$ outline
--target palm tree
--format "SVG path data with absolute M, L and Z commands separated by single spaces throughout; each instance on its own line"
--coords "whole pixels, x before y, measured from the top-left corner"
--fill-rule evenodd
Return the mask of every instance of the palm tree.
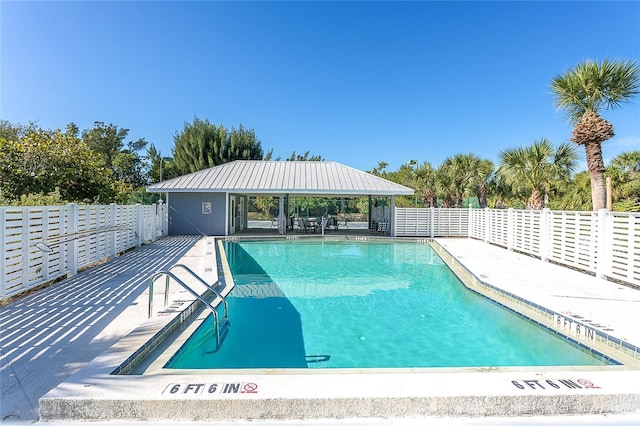
M 436 206 L 436 171 L 429 162 L 425 162 L 417 168 L 416 173 L 418 184 L 418 189 L 420 192 L 420 196 L 423 206 L 434 207 Z
M 455 182 L 453 176 L 454 175 L 450 170 L 450 165 L 445 160 L 435 171 L 435 197 L 441 201 L 441 208 L 451 208 L 455 206 L 454 194 L 456 193 Z
M 590 178 L 587 171 L 582 171 L 575 174 L 571 182 L 566 187 L 561 198 L 557 204 L 557 208 L 564 210 L 582 211 L 587 210 L 591 207 L 590 184 Z
M 570 143 L 561 144 L 555 149 L 547 139 L 541 139 L 530 146 L 508 149 L 500 153 L 501 164 L 500 169 L 505 176 L 506 180 L 516 188 L 523 188 L 529 195 L 527 208 L 539 210 L 544 207 L 549 193 L 558 187 L 560 183 L 568 181 L 577 163 L 577 154 L 574 147 Z
M 613 125 L 599 115 L 600 110 L 615 108 L 628 101 L 637 94 L 640 86 L 640 69 L 634 61 L 614 62 L 606 59 L 601 62 L 587 61 L 578 65 L 564 74 L 554 77 L 551 88 L 556 96 L 555 105 L 565 111 L 574 126 L 571 140 L 577 144 L 584 145 L 591 184 L 591 190 L 593 210 L 605 209 L 606 201 L 604 174 L 605 167 L 603 159 L 601 143 L 614 136 Z
M 468 154 L 463 156 L 468 172 L 469 170 L 468 176 L 470 180 L 470 189 L 475 189 L 475 194 L 478 199 L 479 206 L 483 208 L 487 207 L 487 187 L 494 170 L 494 164 L 489 160 L 483 159 L 473 154 Z
M 481 158 L 473 154 L 458 154 L 454 156 L 447 158 L 437 170 L 435 174 L 436 180 L 439 182 L 440 194 L 443 198 L 444 203 L 443 207 L 461 207 L 465 197 L 476 196 L 481 207 L 486 207 L 487 186 L 494 167 L 492 162 Z
M 620 169 L 625 173 L 630 174 L 630 178 L 633 179 L 640 177 L 640 151 L 628 151 L 620 154 L 613 159 L 610 166 Z
M 436 187 L 437 197 L 442 200 L 442 208 L 449 208 L 460 207 L 462 193 L 466 190 L 466 184 L 463 177 L 464 172 L 461 167 L 462 165 L 458 158 L 454 157 L 448 157 L 436 170 Z
M 278 204 L 278 200 L 273 197 L 260 196 L 256 196 L 255 199 L 255 204 L 258 209 L 262 210 L 265 218 L 270 219 L 272 218 L 271 211 L 276 208 L 277 208 Z
M 612 197 L 614 202 L 613 209 L 617 211 L 636 211 L 640 210 L 640 151 L 629 151 L 621 154 L 614 158 L 605 171 L 605 175 L 612 180 L 613 192 Z

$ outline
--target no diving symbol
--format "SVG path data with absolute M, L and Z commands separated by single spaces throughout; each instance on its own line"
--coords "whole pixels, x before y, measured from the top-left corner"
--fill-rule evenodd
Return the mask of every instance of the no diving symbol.
M 583 379 L 577 379 L 577 382 L 581 385 L 586 388 L 593 389 L 599 389 L 600 387 L 595 385 L 595 384 L 590 381 Z
M 245 383 L 241 392 L 242 393 L 256 393 L 258 392 L 257 387 L 258 389 L 258 385 L 255 383 Z

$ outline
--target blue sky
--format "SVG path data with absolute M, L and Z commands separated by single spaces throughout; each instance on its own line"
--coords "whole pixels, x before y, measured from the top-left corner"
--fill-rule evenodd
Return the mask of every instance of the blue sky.
M 253 128 L 265 151 L 274 148 L 274 156 L 288 157 L 292 151 L 322 155 L 326 159 L 368 171 L 384 160 L 392 171 L 409 160 L 427 161 L 436 166 L 451 155 L 473 153 L 496 162 L 501 149 L 527 145 L 544 136 L 556 144 L 570 140 L 571 126 L 565 116 L 555 109 L 550 88 L 551 79 L 586 59 L 640 60 L 640 1 L 613 2 L 201 2 L 5 2 L 0 2 L 1 36 L 0 117 L 17 124 L 35 120 L 43 128 L 61 128 L 73 121 L 82 129 L 90 128 L 96 120 L 130 129 L 130 139 L 144 138 L 170 157 L 174 135 L 196 116 L 224 126 Z M 624 151 L 640 149 L 640 96 L 633 103 L 602 114 L 613 123 L 617 135 L 602 146 L 606 160 Z

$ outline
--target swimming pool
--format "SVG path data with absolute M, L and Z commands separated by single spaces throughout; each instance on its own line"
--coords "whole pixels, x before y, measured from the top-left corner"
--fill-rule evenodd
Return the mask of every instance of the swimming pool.
M 225 242 L 225 249 L 235 284 L 228 298 L 232 328 L 218 351 L 211 344 L 212 319 L 208 318 L 169 361 L 166 368 L 185 369 L 318 368 L 488 367 L 497 366 L 586 366 L 608 364 L 607 360 L 560 339 L 553 334 L 465 287 L 427 243 L 387 241 L 314 240 L 305 241 L 267 240 Z

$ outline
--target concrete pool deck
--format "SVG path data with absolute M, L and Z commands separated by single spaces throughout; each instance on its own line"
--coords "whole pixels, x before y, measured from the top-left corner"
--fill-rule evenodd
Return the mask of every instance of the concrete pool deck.
M 589 416 L 615 413 L 621 424 L 640 420 L 640 370 L 616 367 L 594 368 L 555 368 L 426 370 L 369 372 L 357 370 L 312 372 L 302 371 L 228 372 L 220 371 L 194 375 L 113 376 L 108 374 L 147 339 L 149 333 L 178 312 L 188 299 L 180 288 L 173 286 L 169 309 L 162 308 L 162 286 L 156 286 L 156 310 L 163 314 L 146 321 L 148 277 L 157 270 L 181 262 L 212 279 L 217 272 L 206 259 L 211 255 L 208 239 L 177 240 L 172 237 L 136 250 L 108 263 L 106 267 L 90 270 L 2 307 L 2 420 L 34 421 L 40 397 L 40 421 L 173 420 L 230 420 L 261 419 L 288 424 L 300 418 L 312 424 L 329 424 L 341 419 L 370 419 L 373 424 L 410 423 L 416 419 L 462 416 L 466 419 L 495 416 L 495 422 L 505 424 L 504 416 Z M 445 249 L 484 282 L 557 311 L 578 316 L 610 330 L 612 334 L 638 345 L 638 334 L 632 327 L 640 318 L 640 291 L 598 280 L 587 275 L 469 239 L 438 239 Z M 60 304 L 75 288 L 94 285 L 96 291 L 86 298 L 76 292 L 68 306 Z M 49 315 L 66 309 L 67 314 L 54 321 L 42 320 Z M 90 316 L 103 305 L 109 314 L 103 317 Z M 109 305 L 115 299 L 123 302 Z

